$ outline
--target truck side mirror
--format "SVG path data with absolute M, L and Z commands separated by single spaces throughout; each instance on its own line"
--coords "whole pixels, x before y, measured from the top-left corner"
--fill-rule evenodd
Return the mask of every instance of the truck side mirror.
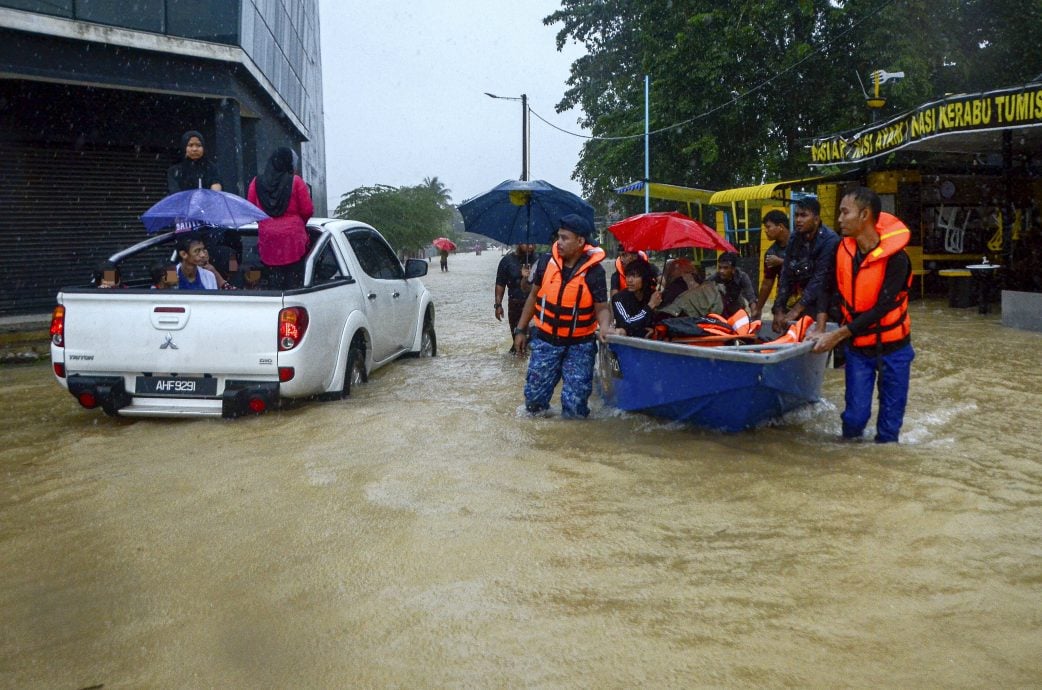
M 419 259 L 413 259 L 411 258 L 406 260 L 405 269 L 405 279 L 418 278 L 428 275 L 428 265 L 427 261 Z

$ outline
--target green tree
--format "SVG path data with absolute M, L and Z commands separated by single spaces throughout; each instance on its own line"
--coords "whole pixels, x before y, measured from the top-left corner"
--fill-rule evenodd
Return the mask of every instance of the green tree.
M 584 113 L 582 123 L 595 138 L 585 143 L 576 172 L 586 195 L 596 201 L 619 200 L 610 189 L 643 176 L 643 74 L 652 77 L 650 163 L 652 180 L 717 189 L 807 174 L 808 145 L 814 137 L 864 126 L 870 119 L 858 81 L 876 69 L 905 72 L 905 80 L 887 86 L 888 105 L 880 117 L 887 117 L 949 92 L 975 91 L 1028 82 L 1042 73 L 1042 52 L 1028 48 L 1042 41 L 1042 0 L 700 0 L 563 0 L 560 10 L 543 19 L 547 25 L 559 25 L 558 48 L 573 40 L 585 46 L 587 53 L 572 64 L 567 90 L 557 107 L 560 112 L 579 105 Z
M 454 210 L 449 202 L 449 190 L 436 177 L 425 179 L 422 184 L 400 188 L 386 185 L 379 185 L 360 187 L 343 194 L 335 212 L 336 217 L 364 222 L 378 229 L 395 249 L 412 253 L 420 250 L 437 237 L 443 235 L 451 236 Z
M 584 123 L 596 137 L 639 135 L 626 139 L 594 139 L 586 144 L 577 172 L 587 194 L 594 196 L 610 194 L 610 188 L 639 177 L 643 169 L 643 74 L 652 75 L 650 160 L 652 179 L 700 187 L 723 188 L 760 178 L 767 167 L 792 167 L 802 126 L 798 118 L 782 121 L 787 100 L 777 100 L 761 86 L 766 74 L 795 63 L 810 50 L 818 29 L 834 9 L 830 4 L 805 2 L 722 3 L 714 0 L 618 0 L 608 3 L 586 3 L 579 0 L 564 0 L 563 9 L 544 20 L 565 25 L 558 34 L 559 46 L 570 38 L 584 42 L 589 53 L 573 64 L 569 87 L 558 109 L 581 106 L 586 116 Z M 802 74 L 787 75 L 791 83 L 798 82 Z M 656 131 L 675 123 L 682 125 Z

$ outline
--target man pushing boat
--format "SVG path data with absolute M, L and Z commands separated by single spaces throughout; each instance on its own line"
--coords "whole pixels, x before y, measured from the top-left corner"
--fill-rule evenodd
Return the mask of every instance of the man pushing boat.
M 881 212 L 881 199 L 870 189 L 859 187 L 847 193 L 841 200 L 839 220 L 843 238 L 836 252 L 836 286 L 842 308 L 842 324 L 839 329 L 818 336 L 814 352 L 827 352 L 846 340 L 845 383 L 845 409 L 841 416 L 843 438 L 860 439 L 870 418 L 872 395 L 878 379 L 879 401 L 875 442 L 897 442 L 908 397 L 911 364 L 915 355 L 911 342 L 911 328 L 908 310 L 908 292 L 912 278 L 910 261 L 904 250 L 910 239 L 909 229 L 893 215 Z
M 563 417 L 583 418 L 589 415 L 588 400 L 592 392 L 598 326 L 602 341 L 611 328 L 606 275 L 601 263 L 606 253 L 588 242 L 595 229 L 588 219 L 574 213 L 561 217 L 558 239 L 551 247 L 551 252 L 540 258 L 530 280 L 532 286 L 514 334 L 514 347 L 520 355 L 530 346 L 531 352 L 524 391 L 526 411 L 536 414 L 547 410 L 557 382 L 563 380 L 561 399 Z M 532 341 L 528 342 L 528 326 L 531 321 L 535 326 Z

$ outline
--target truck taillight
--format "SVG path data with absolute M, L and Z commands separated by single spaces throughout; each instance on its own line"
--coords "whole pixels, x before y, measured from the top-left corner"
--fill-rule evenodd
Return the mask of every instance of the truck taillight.
M 303 307 L 290 307 L 282 309 L 279 313 L 278 336 L 278 351 L 286 351 L 295 348 L 303 338 L 308 326 L 308 313 Z
M 52 313 L 52 318 L 50 326 L 50 335 L 52 343 L 58 347 L 64 347 L 64 329 L 65 307 L 60 305 L 55 307 Z

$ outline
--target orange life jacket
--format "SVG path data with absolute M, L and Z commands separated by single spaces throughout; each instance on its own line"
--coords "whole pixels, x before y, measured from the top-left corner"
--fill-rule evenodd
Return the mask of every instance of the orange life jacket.
M 766 344 L 792 344 L 799 343 L 803 341 L 809 328 L 814 324 L 814 318 L 809 315 L 805 315 L 791 324 L 786 333 Z
M 704 334 L 693 336 L 670 336 L 668 326 L 664 324 L 657 324 L 653 339 L 665 340 L 698 346 L 713 347 L 736 344 L 753 340 L 761 325 L 761 320 L 750 321 L 748 314 L 743 308 L 731 317 L 726 319 L 718 314 L 712 314 L 696 319 L 695 323 Z
M 740 309 L 728 319 L 718 314 L 710 313 L 698 320 L 699 327 L 704 331 L 718 335 L 736 335 L 740 336 L 753 335 L 760 329 L 762 321 L 758 320 L 751 321 L 748 313 L 745 309 Z
M 718 335 L 737 335 L 734 328 L 728 319 L 718 314 L 710 313 L 697 320 L 698 327 L 707 333 Z
M 743 308 L 729 318 L 714 313 L 696 319 L 695 323 L 704 334 L 689 336 L 681 335 L 671 336 L 667 324 L 662 323 L 655 325 L 651 339 L 683 343 L 693 345 L 715 347 L 754 339 L 761 326 L 761 320 L 750 321 L 748 313 Z
M 542 332 L 556 339 L 582 339 L 594 334 L 598 326 L 593 297 L 585 278 L 589 269 L 606 258 L 602 248 L 586 245 L 575 269 L 567 282 L 562 280 L 561 266 L 562 261 L 555 242 L 551 249 L 551 258 L 545 269 L 535 303 L 535 324 Z
M 762 324 L 761 320 L 751 320 L 748 312 L 744 309 L 740 309 L 727 319 L 727 321 L 737 335 L 747 335 L 754 334 L 758 332 Z
M 892 256 L 903 250 L 910 240 L 910 232 L 904 223 L 890 213 L 880 213 L 876 226 L 880 239 L 878 246 L 868 253 L 862 262 L 855 277 L 853 264 L 857 248 L 856 239 L 844 236 L 837 250 L 836 263 L 836 276 L 844 323 L 848 324 L 860 314 L 875 306 L 884 280 L 887 263 Z M 913 281 L 910 270 L 905 286 L 899 296 L 897 306 L 871 325 L 867 331 L 853 339 L 852 345 L 856 347 L 868 347 L 902 340 L 910 334 L 910 318 L 908 314 L 908 289 Z
M 615 270 L 618 277 L 619 290 L 622 291 L 627 289 L 627 283 L 625 279 L 625 267 L 622 263 L 621 258 L 617 258 L 615 261 Z M 650 265 L 650 262 L 647 255 L 644 251 L 637 251 L 636 255 Z M 647 289 L 649 286 L 645 286 Z

